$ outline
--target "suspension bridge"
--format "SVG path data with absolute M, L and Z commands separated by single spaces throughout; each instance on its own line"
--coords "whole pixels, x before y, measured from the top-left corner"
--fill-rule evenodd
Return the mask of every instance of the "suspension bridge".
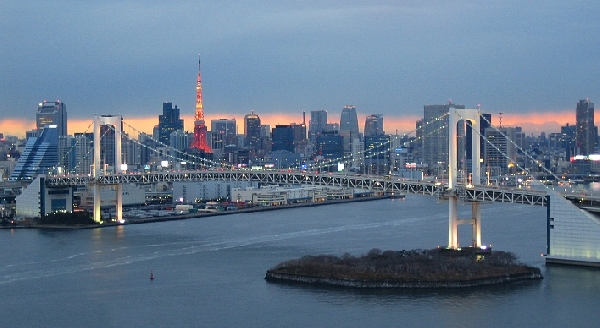
M 486 138 L 478 132 L 480 113 L 478 109 L 455 109 L 448 113 L 449 129 L 448 179 L 441 182 L 437 180 L 415 180 L 391 178 L 387 175 L 370 175 L 334 172 L 321 172 L 321 168 L 338 162 L 350 160 L 353 156 L 315 163 L 309 170 L 290 169 L 282 170 L 255 170 L 239 169 L 223 163 L 203 158 L 192 157 L 179 151 L 188 161 L 201 166 L 201 169 L 184 170 L 170 170 L 154 172 L 131 172 L 121 168 L 121 137 L 114 138 L 116 160 L 112 172 L 101 170 L 100 159 L 100 147 L 94 147 L 92 174 L 47 174 L 44 182 L 48 188 L 70 186 L 91 186 L 94 191 L 94 220 L 100 221 L 100 194 L 99 190 L 101 186 L 116 186 L 116 219 L 122 219 L 122 210 L 121 187 L 126 184 L 151 184 L 163 182 L 170 183 L 180 181 L 198 182 L 203 181 L 242 181 L 257 182 L 263 185 L 314 185 L 353 188 L 376 193 L 400 193 L 426 195 L 449 203 L 449 235 L 448 248 L 458 248 L 458 225 L 467 224 L 472 226 L 473 236 L 473 247 L 482 247 L 481 236 L 481 214 L 479 205 L 486 202 L 514 203 L 548 207 L 547 223 L 548 227 L 548 248 L 546 253 L 551 257 L 551 231 L 557 223 L 551 204 L 559 204 L 563 207 L 573 202 L 565 199 L 565 195 L 561 195 L 542 188 L 538 190 L 531 188 L 514 188 L 507 186 L 490 186 L 482 183 L 479 156 L 473 156 L 471 179 L 468 183 L 459 181 L 459 171 L 457 167 L 457 123 L 469 121 L 473 127 L 472 142 L 472 154 L 480 154 L 480 138 Z M 596 227 L 595 237 L 588 243 L 579 244 L 570 251 L 561 245 L 553 253 L 560 253 L 554 259 L 561 261 L 567 258 L 584 258 L 583 262 L 596 261 L 600 263 L 600 221 L 584 213 Z M 100 145 L 100 126 L 108 126 L 118 135 L 126 136 L 121 129 L 121 116 L 95 116 L 94 123 L 94 145 Z M 468 218 L 457 218 L 457 206 L 459 202 L 472 204 L 472 215 Z M 573 236 L 561 237 L 558 233 L 558 240 L 567 244 Z M 181 160 L 181 157 L 173 156 L 173 160 Z M 570 216 L 574 212 L 570 210 L 569 214 L 560 214 Z M 493 143 L 489 143 L 492 147 L 496 147 Z

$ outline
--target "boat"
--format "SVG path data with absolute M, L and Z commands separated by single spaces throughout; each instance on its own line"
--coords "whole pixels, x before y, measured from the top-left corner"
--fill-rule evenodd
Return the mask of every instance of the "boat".
M 393 199 L 403 199 L 405 198 L 405 194 L 403 193 L 390 193 L 390 198 Z

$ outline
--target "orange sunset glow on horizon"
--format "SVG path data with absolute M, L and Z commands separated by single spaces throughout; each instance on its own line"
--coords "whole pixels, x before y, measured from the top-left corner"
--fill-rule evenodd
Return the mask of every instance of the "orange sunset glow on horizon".
M 516 114 L 502 113 L 502 126 L 513 127 L 517 126 L 522 127 L 525 133 L 537 135 L 542 132 L 550 133 L 555 132 L 560 132 L 560 126 L 567 124 L 574 124 L 575 120 L 574 110 L 564 110 L 559 112 L 545 113 L 537 112 Z M 414 132 L 417 120 L 421 119 L 420 115 L 402 116 L 396 116 L 384 115 L 384 129 L 387 134 L 401 134 Z M 151 134 L 154 126 L 158 124 L 158 115 L 152 116 L 124 117 L 124 130 L 129 134 L 136 137 L 139 132 Z M 25 132 L 35 129 L 35 120 L 3 119 L 0 123 L 0 132 L 7 136 L 25 137 Z M 302 123 L 302 114 L 264 114 L 256 113 L 260 116 L 262 124 L 270 125 L 272 129 L 279 124 Z M 92 119 L 68 119 L 68 133 L 72 135 L 77 132 L 93 132 Z M 206 124 L 210 131 L 210 121 L 214 119 L 236 119 L 239 134 L 244 134 L 243 114 L 232 115 L 227 114 L 206 115 Z M 193 114 L 181 116 L 184 121 L 186 131 L 193 131 Z M 492 123 L 496 126 L 500 126 L 500 117 L 498 113 L 492 113 Z M 358 114 L 359 127 L 362 132 L 366 115 Z M 330 114 L 330 122 L 339 122 L 339 114 Z M 311 113 L 307 113 L 306 124 L 308 125 Z

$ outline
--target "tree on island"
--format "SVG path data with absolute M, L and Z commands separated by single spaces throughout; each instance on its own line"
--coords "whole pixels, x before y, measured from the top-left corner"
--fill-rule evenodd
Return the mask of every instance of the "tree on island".
M 477 279 L 483 279 L 508 275 L 527 274 L 533 272 L 539 273 L 539 269 L 530 267 L 518 262 L 516 257 L 513 253 L 500 251 L 488 252 L 484 254 L 475 252 L 450 250 L 439 248 L 429 250 L 391 251 L 384 251 L 374 248 L 365 255 L 356 257 L 346 253 L 341 257 L 329 255 L 305 256 L 298 259 L 282 262 L 267 272 L 295 275 L 308 277 L 329 278 L 353 280 L 423 281 L 461 281 Z
M 86 225 L 95 224 L 91 214 L 87 211 L 81 211 L 83 212 L 60 213 L 51 213 L 39 219 L 39 224 L 46 225 Z

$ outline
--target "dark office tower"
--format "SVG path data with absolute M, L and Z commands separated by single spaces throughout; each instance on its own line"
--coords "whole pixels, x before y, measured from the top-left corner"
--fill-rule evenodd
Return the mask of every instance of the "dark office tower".
M 308 133 L 310 142 L 315 142 L 316 136 L 322 133 L 322 131 L 326 130 L 327 122 L 327 111 L 323 110 L 317 111 L 311 111 L 311 118 L 309 122 L 309 131 Z
M 343 137 L 339 135 L 338 131 L 325 131 L 316 137 L 315 153 L 315 157 L 319 160 L 319 157 L 323 159 L 334 159 L 341 160 L 343 156 Z
M 368 116 L 367 116 L 365 120 L 364 137 L 370 136 L 378 136 L 383 135 L 385 134 L 383 128 L 383 116 L 380 114 L 372 114 Z
M 260 144 L 261 130 L 261 121 L 259 116 L 252 112 L 253 113 L 245 115 L 244 120 L 244 124 L 245 146 L 254 149 L 259 149 Z
M 171 133 L 178 130 L 183 130 L 184 123 L 182 119 L 180 119 L 180 111 L 177 106 L 173 107 L 172 103 L 166 101 L 163 105 L 163 114 L 159 116 L 159 141 L 165 145 L 169 145 Z
M 485 129 L 491 126 L 491 114 L 481 114 L 479 127 L 480 127 L 478 135 L 480 136 L 480 159 L 484 157 L 484 152 L 485 138 L 484 140 L 485 133 Z M 472 152 L 472 127 L 470 122 L 466 122 L 466 135 L 465 140 L 466 164 L 471 166 Z
M 348 105 L 343 108 L 340 119 L 340 126 L 339 128 L 340 132 L 345 131 L 351 131 L 351 137 L 357 137 L 359 133 L 357 114 L 355 106 L 351 105 Z
M 565 126 L 561 126 L 561 130 L 559 142 L 561 148 L 565 149 L 565 158 L 568 162 L 572 156 L 573 158 L 576 154 L 576 125 L 569 125 L 568 122 Z
M 272 147 L 272 151 L 276 151 L 283 150 L 294 153 L 294 129 L 289 125 L 277 125 L 272 131 L 272 141 L 273 145 Z
M 67 118 L 66 105 L 58 100 L 55 102 L 48 102 L 44 100 L 42 103 L 39 103 L 36 115 L 36 125 L 39 136 L 45 126 L 50 125 L 56 125 L 59 136 L 67 136 Z
M 450 108 L 465 109 L 465 105 L 458 105 L 450 103 L 442 105 L 424 105 L 424 116 L 422 124 L 423 154 L 423 162 L 428 165 L 430 172 L 438 172 L 443 173 L 448 164 L 449 150 L 449 145 L 448 116 Z
M 594 104 L 589 101 L 589 98 L 584 100 L 580 100 L 576 108 L 576 144 L 579 154 L 584 155 L 589 155 L 593 153 L 596 139 L 596 134 L 594 124 Z
M 389 136 L 385 135 L 377 135 L 373 136 L 365 136 L 364 141 L 364 152 L 365 174 L 385 175 L 389 173 L 390 169 L 390 149 L 391 145 Z
M 340 118 L 339 135 L 343 137 L 344 147 L 344 152 L 348 154 L 352 152 L 352 140 L 359 137 L 358 121 L 355 106 L 351 105 L 348 105 L 343 108 Z

